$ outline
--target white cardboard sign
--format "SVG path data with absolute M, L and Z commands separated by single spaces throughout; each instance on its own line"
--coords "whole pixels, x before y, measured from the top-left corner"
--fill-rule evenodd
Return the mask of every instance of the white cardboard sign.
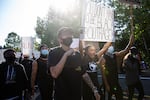
M 90 0 L 85 0 L 84 4 L 83 2 L 82 17 L 82 25 L 81 25 L 83 29 L 84 36 L 83 40 L 85 41 L 89 41 L 104 42 L 114 42 L 115 38 L 114 40 L 114 9 L 113 9 L 109 7 L 107 7 L 103 5 Z
M 22 37 L 21 47 L 22 49 L 22 53 L 25 55 L 32 55 L 34 42 L 32 37 Z

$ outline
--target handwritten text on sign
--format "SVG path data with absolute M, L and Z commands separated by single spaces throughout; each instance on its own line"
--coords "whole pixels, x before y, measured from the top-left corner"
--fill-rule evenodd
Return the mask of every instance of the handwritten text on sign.
M 81 18 L 85 21 L 81 21 L 83 22 L 82 24 L 83 29 L 84 27 L 84 40 L 87 41 L 100 41 L 104 42 L 109 41 L 114 41 L 114 23 L 113 25 L 114 17 L 114 11 L 113 9 L 102 5 L 92 1 L 88 0 L 85 4 L 86 4 L 85 8 L 86 6 L 85 12 L 83 16 L 85 18 Z
M 22 51 L 24 55 L 31 55 L 33 50 L 33 38 L 31 37 L 22 37 Z

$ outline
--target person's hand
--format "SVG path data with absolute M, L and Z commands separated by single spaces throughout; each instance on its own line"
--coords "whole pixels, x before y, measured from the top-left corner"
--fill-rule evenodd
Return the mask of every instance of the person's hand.
M 68 56 L 72 55 L 74 53 L 74 49 L 69 49 L 66 53 L 65 51 L 65 55 Z
M 96 100 L 100 100 L 100 96 L 98 92 L 95 92 L 94 95 Z

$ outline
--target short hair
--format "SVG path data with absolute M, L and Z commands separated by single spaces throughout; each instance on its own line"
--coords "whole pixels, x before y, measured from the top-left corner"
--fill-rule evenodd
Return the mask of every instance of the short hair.
M 41 48 L 45 47 L 49 48 L 48 47 L 46 44 L 42 44 L 41 46 L 40 44 L 39 50 L 41 50 Z
M 73 35 L 73 33 L 74 33 L 72 28 L 68 27 L 62 27 L 58 30 L 57 35 L 58 33 L 58 37 L 61 37 L 63 33 L 67 33 Z

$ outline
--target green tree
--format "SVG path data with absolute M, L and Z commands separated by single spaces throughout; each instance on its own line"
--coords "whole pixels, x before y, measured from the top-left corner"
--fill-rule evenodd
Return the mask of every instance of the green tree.
M 6 43 L 4 47 L 7 48 L 12 48 L 16 50 L 17 51 L 21 50 L 20 49 L 21 38 L 20 37 L 17 33 L 13 32 L 11 32 L 11 34 L 10 32 L 5 40 Z
M 136 43 L 140 50 L 142 54 L 143 58 L 145 58 L 145 60 L 149 61 L 150 64 L 149 58 L 150 60 L 150 52 L 149 54 L 150 46 L 150 38 L 149 40 L 150 36 L 150 1 L 148 0 L 143 0 L 142 4 L 138 7 L 139 8 L 134 9 L 134 17 L 135 33 L 137 41 Z
M 149 45 L 150 39 L 149 41 L 150 35 L 150 2 L 149 0 L 142 0 L 142 2 L 137 6 L 134 5 L 133 8 L 133 22 L 134 30 L 135 40 L 135 44 L 133 45 L 137 46 L 142 55 L 142 56 L 145 61 L 149 61 L 150 55 L 149 51 L 150 49 L 150 43 Z M 115 26 L 116 40 L 115 44 L 118 50 L 119 50 L 123 49 L 126 45 L 128 41 L 130 33 L 131 33 L 130 13 L 129 4 L 122 3 L 118 1 L 113 1 L 115 2 L 111 2 L 111 6 L 113 6 L 115 10 Z
M 41 39 L 41 43 L 43 44 L 47 44 L 49 47 L 53 47 L 57 45 L 58 45 L 57 38 L 56 39 L 57 35 L 57 31 L 60 27 L 67 26 L 72 27 L 75 32 L 74 36 L 77 37 L 79 36 L 78 31 L 78 30 L 80 27 L 80 11 L 79 9 L 81 8 L 78 8 L 71 12 L 63 13 L 64 14 L 56 12 L 54 9 L 50 8 L 48 13 L 46 17 L 47 18 L 41 19 L 39 16 L 37 19 L 37 24 L 35 29 L 38 37 Z

